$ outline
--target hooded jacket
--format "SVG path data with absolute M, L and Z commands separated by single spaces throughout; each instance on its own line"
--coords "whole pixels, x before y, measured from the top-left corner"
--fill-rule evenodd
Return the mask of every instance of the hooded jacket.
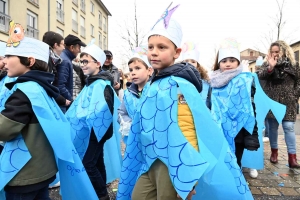
M 0 122 L 2 125 L 0 131 L 0 140 L 7 141 L 14 139 L 21 133 L 28 149 L 31 155 L 31 159 L 9 183 L 5 188 L 6 191 L 17 192 L 28 192 L 42 188 L 48 185 L 54 180 L 57 168 L 53 150 L 32 108 L 31 102 L 26 95 L 21 90 L 17 89 L 7 100 L 5 104 L 5 108 L 0 115 Z M 32 70 L 17 78 L 16 82 L 7 83 L 6 87 L 11 90 L 15 84 L 30 81 L 36 82 L 42 87 L 43 87 L 49 96 L 55 98 L 59 97 L 59 92 L 57 88 L 51 84 L 54 78 L 54 75 L 49 73 L 36 70 Z
M 103 64 L 102 71 L 106 71 L 110 72 L 111 76 L 112 74 L 113 80 L 113 85 L 112 85 L 113 87 L 115 82 L 122 84 L 120 82 L 120 74 L 117 67 L 112 64 L 108 66 L 104 65 Z M 118 95 L 118 92 L 121 88 L 121 84 L 120 87 L 120 89 L 116 90 L 115 88 L 115 91 Z

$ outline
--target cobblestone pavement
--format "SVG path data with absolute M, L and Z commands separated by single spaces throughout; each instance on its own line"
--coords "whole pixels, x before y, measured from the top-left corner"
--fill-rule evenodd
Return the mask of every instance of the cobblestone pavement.
M 248 169 L 244 169 L 244 174 L 249 184 L 249 186 L 255 199 L 256 200 L 300 200 L 300 169 L 289 169 L 288 165 L 288 159 L 287 150 L 283 135 L 281 134 L 278 139 L 279 149 L 278 164 L 273 164 L 269 162 L 270 152 L 270 147 L 268 142 L 264 143 L 265 149 L 265 166 L 264 170 L 259 171 L 258 179 L 253 179 L 249 176 Z M 117 187 L 117 182 L 113 182 L 108 189 L 111 197 L 111 200 L 115 200 L 115 198 Z M 50 190 L 51 200 L 61 200 L 59 193 L 57 188 Z M 298 158 L 300 162 L 300 136 L 298 132 L 296 136 L 297 142 L 297 152 L 299 153 Z

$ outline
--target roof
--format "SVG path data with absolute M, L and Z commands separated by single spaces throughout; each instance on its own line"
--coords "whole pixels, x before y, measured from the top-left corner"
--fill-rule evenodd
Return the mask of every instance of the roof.
M 300 43 L 300 40 L 294 43 L 290 44 L 290 46 L 293 46 L 299 43 Z
M 265 56 L 266 54 L 257 50 L 251 49 L 252 48 L 248 48 L 242 51 L 239 52 L 241 53 L 249 50 L 253 51 L 258 52 L 260 55 Z
M 113 16 L 111 14 L 104 4 L 101 0 L 97 0 L 95 1 L 99 3 L 99 4 L 104 10 L 108 16 Z

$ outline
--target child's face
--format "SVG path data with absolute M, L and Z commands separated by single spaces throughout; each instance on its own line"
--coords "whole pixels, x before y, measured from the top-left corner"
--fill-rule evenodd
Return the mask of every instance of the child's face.
M 153 35 L 155 36 L 151 36 L 148 40 L 148 51 L 147 56 L 150 63 L 153 68 L 158 70 L 158 72 L 163 69 L 168 67 L 174 64 L 175 59 L 177 59 L 180 55 L 181 51 L 180 47 L 176 49 L 174 44 L 167 38 L 163 36 Z
M 238 60 L 232 57 L 227 57 L 229 58 L 225 58 L 220 61 L 219 66 L 220 64 L 220 69 L 222 72 L 227 70 L 236 69 L 238 66 L 239 65 Z
M 134 61 L 136 62 L 132 62 L 129 66 L 129 69 L 130 75 L 132 82 L 136 84 L 137 85 L 143 85 L 148 81 L 150 74 L 151 76 L 152 68 L 148 67 L 148 69 L 140 62 L 138 61 Z
M 193 59 L 187 59 L 183 61 L 186 62 L 187 62 L 194 66 L 196 69 L 197 67 L 197 61 L 196 61 Z
M 4 57 L 0 56 L 0 70 L 4 70 L 3 69 L 5 65 L 3 61 L 4 61 Z
M 30 71 L 30 67 L 28 67 L 24 65 L 20 62 L 20 59 L 16 56 L 6 56 L 3 61 L 7 70 L 7 76 L 12 77 L 17 77 L 22 75 L 29 71 Z M 34 63 L 33 61 L 32 66 Z
M 98 74 L 100 70 L 99 71 L 100 67 L 100 63 L 93 60 L 93 58 L 89 55 L 83 55 L 80 59 L 80 66 L 83 71 L 84 75 L 94 75 Z

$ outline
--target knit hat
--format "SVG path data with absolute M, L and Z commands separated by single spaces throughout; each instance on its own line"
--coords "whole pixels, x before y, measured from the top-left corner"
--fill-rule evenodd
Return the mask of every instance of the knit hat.
M 176 6 L 169 10 L 168 10 L 172 3 L 171 3 L 167 9 L 165 11 L 161 17 L 155 24 L 152 28 L 149 34 L 148 33 L 148 38 L 153 35 L 160 35 L 165 37 L 172 41 L 177 47 L 180 47 L 181 46 L 182 36 L 182 30 L 180 24 L 175 20 L 170 18 L 179 5 Z
M 198 47 L 195 43 L 191 42 L 185 42 L 182 47 L 182 54 L 183 60 L 192 59 L 198 62 L 199 63 L 200 63 L 199 60 L 199 54 Z
M 218 63 L 225 58 L 231 57 L 236 58 L 240 63 L 240 55 L 239 46 L 236 40 L 232 38 L 227 38 L 225 39 L 224 39 L 220 46 L 219 50 Z
M 24 37 L 24 32 L 25 34 L 23 27 L 19 24 L 13 22 L 15 21 L 11 21 L 10 24 L 9 36 L 6 47 L 5 51 L 5 55 L 10 55 L 26 57 L 34 57 L 34 58 L 45 62 L 48 63 L 49 57 L 49 45 L 43 42 L 32 38 L 26 37 Z
M 100 62 L 100 64 L 102 67 L 105 62 L 106 58 L 106 56 L 103 50 L 96 45 L 94 44 L 92 44 L 84 48 L 84 51 L 83 49 L 82 53 L 86 53 L 88 54 L 97 60 L 97 62 Z

